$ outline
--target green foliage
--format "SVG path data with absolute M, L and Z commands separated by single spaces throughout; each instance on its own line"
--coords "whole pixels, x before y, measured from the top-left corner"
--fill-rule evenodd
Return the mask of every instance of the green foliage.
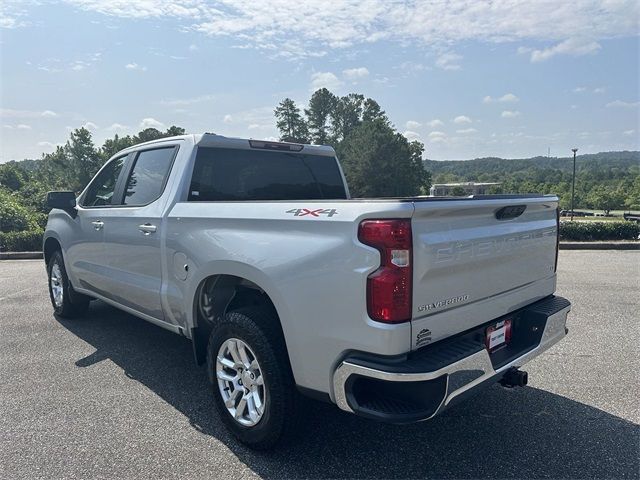
M 328 143 L 330 126 L 329 121 L 337 102 L 336 96 L 327 89 L 323 88 L 314 92 L 311 97 L 309 103 L 309 108 L 304 110 L 307 120 L 308 129 L 313 143 L 324 145 Z
M 286 142 L 305 143 L 309 142 L 309 132 L 306 123 L 301 114 L 299 109 L 293 100 L 289 98 L 285 98 L 274 111 L 276 119 L 276 126 L 281 133 L 281 140 Z
M 19 202 L 17 196 L 7 191 L 0 190 L 0 232 L 21 231 L 38 227 L 37 215 Z
M 6 244 L 11 246 L 10 250 L 24 241 L 36 250 L 41 248 L 39 242 L 33 243 L 32 239 L 37 237 L 37 232 L 46 225 L 48 210 L 46 203 L 46 193 L 52 190 L 70 190 L 80 193 L 106 160 L 121 150 L 146 140 L 185 134 L 184 128 L 172 126 L 165 133 L 154 129 L 146 129 L 133 136 L 115 137 L 105 141 L 102 147 L 97 148 L 93 142 L 91 133 L 85 128 L 80 128 L 73 131 L 65 145 L 57 147 L 54 152 L 43 155 L 42 160 L 27 160 L 0 164 L 0 231 Z
M 433 173 L 434 183 L 475 182 L 501 182 L 500 186 L 491 188 L 491 193 L 535 193 L 556 194 L 560 199 L 561 208 L 566 209 L 570 208 L 573 161 L 572 157 L 560 158 L 535 157 L 528 159 L 511 159 L 487 158 L 464 161 L 425 161 L 425 167 Z M 575 208 L 590 208 L 604 210 L 627 208 L 640 204 L 640 152 L 622 151 L 577 156 L 576 167 Z
M 587 221 L 564 221 L 560 223 L 560 240 L 591 241 L 618 240 L 637 240 L 640 236 L 640 223 L 628 221 L 605 222 Z
M 383 120 L 379 119 L 371 122 L 362 123 L 339 145 L 338 150 L 350 190 L 354 197 L 387 197 L 416 195 L 425 185 L 426 177 L 420 161 L 416 166 L 416 156 L 421 156 L 422 150 L 420 143 L 411 145 L 404 136 L 396 132 Z
M 10 232 L 0 232 L 0 251 L 10 251 L 14 252 L 29 251 L 42 251 L 43 229 L 33 229 L 33 230 Z
M 275 110 L 276 124 L 282 140 L 305 143 L 309 141 L 318 144 L 331 144 L 338 152 L 352 195 L 360 197 L 399 196 L 426 194 L 430 185 L 430 175 L 424 168 L 422 156 L 425 145 L 416 141 L 410 142 L 395 130 L 378 103 L 355 92 L 339 98 L 324 88 L 313 92 L 303 118 L 293 100 L 285 98 Z

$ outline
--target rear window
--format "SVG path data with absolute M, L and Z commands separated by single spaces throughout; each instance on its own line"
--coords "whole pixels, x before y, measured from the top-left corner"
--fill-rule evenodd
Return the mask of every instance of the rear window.
M 216 148 L 198 148 L 189 194 L 189 201 L 230 201 L 253 200 L 293 200 L 316 199 L 346 199 L 346 194 L 341 175 L 335 158 L 324 156 L 295 153 Z

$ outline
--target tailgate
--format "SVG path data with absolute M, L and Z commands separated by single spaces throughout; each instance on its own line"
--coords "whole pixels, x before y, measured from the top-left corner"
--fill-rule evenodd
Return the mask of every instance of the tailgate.
M 486 198 L 415 202 L 415 212 L 412 221 L 414 255 L 413 262 L 413 310 L 414 348 L 423 344 L 418 337 L 429 338 L 426 342 L 436 341 L 441 337 L 455 333 L 452 329 L 462 331 L 490 320 L 552 293 L 555 286 L 555 272 L 557 221 L 557 198 L 553 196 L 542 197 Z M 443 327 L 436 317 L 452 319 L 447 327 Z

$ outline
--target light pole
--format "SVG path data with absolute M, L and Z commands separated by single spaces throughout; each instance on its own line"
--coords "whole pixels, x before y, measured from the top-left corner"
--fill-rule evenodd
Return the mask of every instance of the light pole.
M 573 172 L 572 183 L 571 204 L 571 221 L 573 221 L 574 213 L 574 196 L 575 188 L 576 166 L 576 154 L 578 150 L 578 148 L 574 148 L 572 149 L 573 155 Z

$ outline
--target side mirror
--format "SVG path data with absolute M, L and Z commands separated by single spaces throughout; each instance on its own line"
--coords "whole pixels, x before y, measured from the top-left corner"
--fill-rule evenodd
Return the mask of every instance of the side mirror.
M 47 206 L 51 208 L 55 208 L 64 210 L 69 211 L 75 209 L 76 205 L 76 196 L 74 192 L 70 191 L 52 191 L 47 193 Z

